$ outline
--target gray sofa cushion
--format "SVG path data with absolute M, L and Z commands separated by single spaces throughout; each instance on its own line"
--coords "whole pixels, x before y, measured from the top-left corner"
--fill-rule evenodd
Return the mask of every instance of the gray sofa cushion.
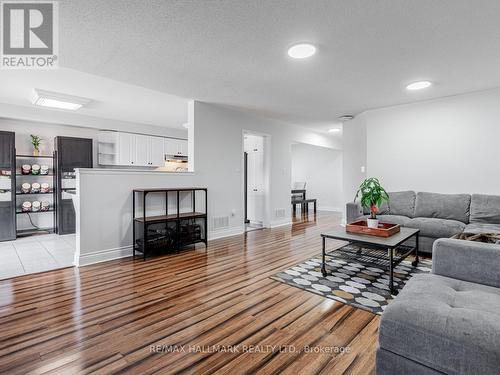
M 413 191 L 403 191 L 399 192 L 389 192 L 389 204 L 383 203 L 380 208 L 380 214 L 386 214 L 395 215 L 406 216 L 411 218 L 414 217 L 415 205 L 416 193 Z
M 467 225 L 459 221 L 453 220 L 449 220 L 434 218 L 418 217 L 410 220 L 406 226 L 413 228 L 420 229 L 420 235 L 423 236 L 435 238 L 449 238 L 456 234 L 463 232 Z
M 447 219 L 460 221 L 467 224 L 469 221 L 471 196 L 467 194 L 442 194 L 434 193 L 420 192 L 417 193 L 415 209 L 415 217 L 421 217 Z
M 386 309 L 381 319 L 379 334 L 380 347 L 442 372 L 450 374 L 498 374 L 500 365 L 500 289 L 453 279 L 433 274 L 420 274 L 412 277 L 398 296 Z
M 389 223 L 398 224 L 402 226 L 407 226 L 407 225 L 411 220 L 411 219 L 405 216 L 397 215 L 377 215 L 377 219 L 378 218 L 380 222 L 384 222 Z
M 470 219 L 470 223 L 481 223 L 496 224 L 500 224 L 500 196 L 491 195 L 473 194 L 471 198 Z
M 477 234 L 482 233 L 496 233 L 500 234 L 500 224 L 491 224 L 479 223 L 475 222 L 469 224 L 465 226 L 464 232 Z

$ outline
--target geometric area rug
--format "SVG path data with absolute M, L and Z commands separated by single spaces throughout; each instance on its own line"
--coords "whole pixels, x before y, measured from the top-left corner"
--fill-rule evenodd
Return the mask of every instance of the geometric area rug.
M 326 255 L 327 271 L 327 276 L 323 277 L 321 270 L 321 254 L 280 272 L 271 277 L 272 279 L 322 296 L 327 298 L 381 315 L 389 302 L 398 296 L 392 296 L 388 290 L 389 278 L 389 272 L 384 267 L 372 264 L 358 262 L 343 257 L 340 253 L 333 252 Z M 402 261 L 394 270 L 394 285 L 399 291 L 403 288 L 405 283 L 414 275 L 420 273 L 430 273 L 432 264 L 428 259 L 420 259 L 417 267 L 413 267 L 410 261 Z

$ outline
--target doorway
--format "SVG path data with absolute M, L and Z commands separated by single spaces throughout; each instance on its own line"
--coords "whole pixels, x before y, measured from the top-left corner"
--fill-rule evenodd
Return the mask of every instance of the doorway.
M 264 136 L 255 134 L 245 133 L 244 136 L 243 158 L 244 166 L 244 214 L 245 232 L 262 229 L 265 225 L 266 215 L 266 203 L 267 199 L 265 150 L 266 140 Z

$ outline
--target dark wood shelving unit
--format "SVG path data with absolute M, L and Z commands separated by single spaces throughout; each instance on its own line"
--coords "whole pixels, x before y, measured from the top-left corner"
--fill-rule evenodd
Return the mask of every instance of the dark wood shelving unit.
M 202 242 L 207 246 L 207 238 L 208 218 L 207 214 L 208 196 L 207 188 L 189 187 L 190 188 L 140 189 L 133 189 L 133 257 L 138 252 L 142 253 L 143 259 L 146 259 L 147 254 L 152 254 L 156 251 L 166 251 L 173 250 L 177 251 L 186 246 Z M 147 211 L 147 198 L 148 194 L 163 194 L 165 201 L 165 211 L 164 215 L 156 215 L 148 216 Z M 187 212 L 181 212 L 181 206 L 180 193 L 190 193 L 191 197 L 191 210 Z M 201 212 L 196 209 L 197 204 L 197 192 L 204 192 L 204 212 Z M 169 213 L 169 195 L 174 195 L 176 204 L 175 213 Z M 136 217 L 137 210 L 136 203 L 142 203 L 142 216 Z

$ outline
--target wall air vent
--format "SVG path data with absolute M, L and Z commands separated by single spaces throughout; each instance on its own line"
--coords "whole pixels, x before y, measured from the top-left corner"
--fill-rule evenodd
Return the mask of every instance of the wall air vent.
M 217 217 L 213 217 L 212 220 L 212 229 L 215 230 L 219 229 L 228 228 L 229 226 L 229 216 L 219 216 Z
M 282 208 L 277 208 L 275 211 L 275 217 L 278 218 L 284 218 L 286 214 L 286 209 Z

